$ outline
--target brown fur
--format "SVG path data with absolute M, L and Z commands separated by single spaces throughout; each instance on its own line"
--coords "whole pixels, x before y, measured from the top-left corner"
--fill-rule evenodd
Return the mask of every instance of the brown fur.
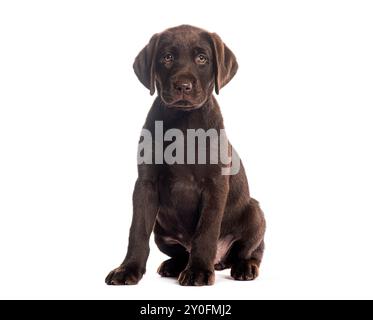
M 154 229 L 155 240 L 160 250 L 171 257 L 159 266 L 158 273 L 163 277 L 178 277 L 180 285 L 210 285 L 214 283 L 214 269 L 219 270 L 230 268 L 232 277 L 237 280 L 253 280 L 258 276 L 264 248 L 265 220 L 258 202 L 250 197 L 246 176 L 242 164 L 237 175 L 225 176 L 221 174 L 222 163 L 217 164 L 179 164 L 169 165 L 143 164 L 138 166 L 138 176 L 133 196 L 133 217 L 127 254 L 124 262 L 107 276 L 106 283 L 113 285 L 136 284 L 145 272 L 145 267 L 149 252 L 149 236 Z M 163 121 L 165 131 L 170 128 L 177 128 L 186 133 L 187 129 L 224 129 L 223 121 L 218 104 L 212 94 L 215 87 L 216 93 L 231 80 L 238 68 L 235 56 L 217 35 L 198 28 L 183 25 L 154 35 L 147 46 L 139 53 L 134 64 L 134 70 L 140 80 L 153 94 L 156 87 L 158 94 L 143 126 L 154 134 L 154 121 Z

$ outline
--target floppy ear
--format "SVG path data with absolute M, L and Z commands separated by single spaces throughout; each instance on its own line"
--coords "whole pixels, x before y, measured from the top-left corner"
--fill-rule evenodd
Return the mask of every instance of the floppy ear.
M 155 57 L 157 49 L 159 36 L 160 35 L 156 34 L 152 36 L 149 42 L 140 52 L 135 59 L 133 66 L 134 71 L 140 81 L 144 86 L 150 90 L 150 94 L 153 95 L 155 91 Z
M 215 33 L 210 33 L 210 37 L 214 56 L 215 81 L 215 90 L 216 94 L 219 94 L 219 90 L 229 82 L 233 78 L 237 71 L 238 65 L 235 56 L 231 50 L 225 45 L 219 36 Z

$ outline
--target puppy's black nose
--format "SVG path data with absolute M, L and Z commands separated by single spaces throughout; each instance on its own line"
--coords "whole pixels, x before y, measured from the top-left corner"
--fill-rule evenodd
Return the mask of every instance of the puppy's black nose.
M 178 81 L 174 83 L 174 87 L 177 92 L 181 94 L 181 93 L 188 94 L 191 92 L 193 87 L 192 82 L 188 81 Z

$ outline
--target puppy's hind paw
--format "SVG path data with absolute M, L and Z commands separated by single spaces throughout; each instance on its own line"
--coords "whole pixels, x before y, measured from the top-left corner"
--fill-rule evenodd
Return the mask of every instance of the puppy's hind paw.
M 256 279 L 259 275 L 259 267 L 257 262 L 253 260 L 242 260 L 232 265 L 231 271 L 231 275 L 235 280 L 244 281 L 250 281 Z

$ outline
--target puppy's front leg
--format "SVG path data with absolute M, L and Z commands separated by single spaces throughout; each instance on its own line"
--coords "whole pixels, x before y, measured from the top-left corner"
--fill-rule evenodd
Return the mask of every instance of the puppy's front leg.
M 146 270 L 146 264 L 149 253 L 149 240 L 155 221 L 158 210 L 158 191 L 157 182 L 155 181 L 139 178 L 136 182 L 133 197 L 133 216 L 129 239 L 127 254 L 123 263 L 117 268 L 110 272 L 105 281 L 110 285 L 130 285 L 137 284 L 142 277 Z
M 222 219 L 224 212 L 229 187 L 228 176 L 221 176 L 221 177 L 207 181 L 202 194 L 202 199 L 200 216 L 196 231 L 192 241 L 190 256 L 188 264 L 185 270 L 179 276 L 179 283 L 184 286 L 193 286 L 212 285 L 215 279 L 214 270 L 214 261 L 217 249 L 217 242 L 219 237 Z

